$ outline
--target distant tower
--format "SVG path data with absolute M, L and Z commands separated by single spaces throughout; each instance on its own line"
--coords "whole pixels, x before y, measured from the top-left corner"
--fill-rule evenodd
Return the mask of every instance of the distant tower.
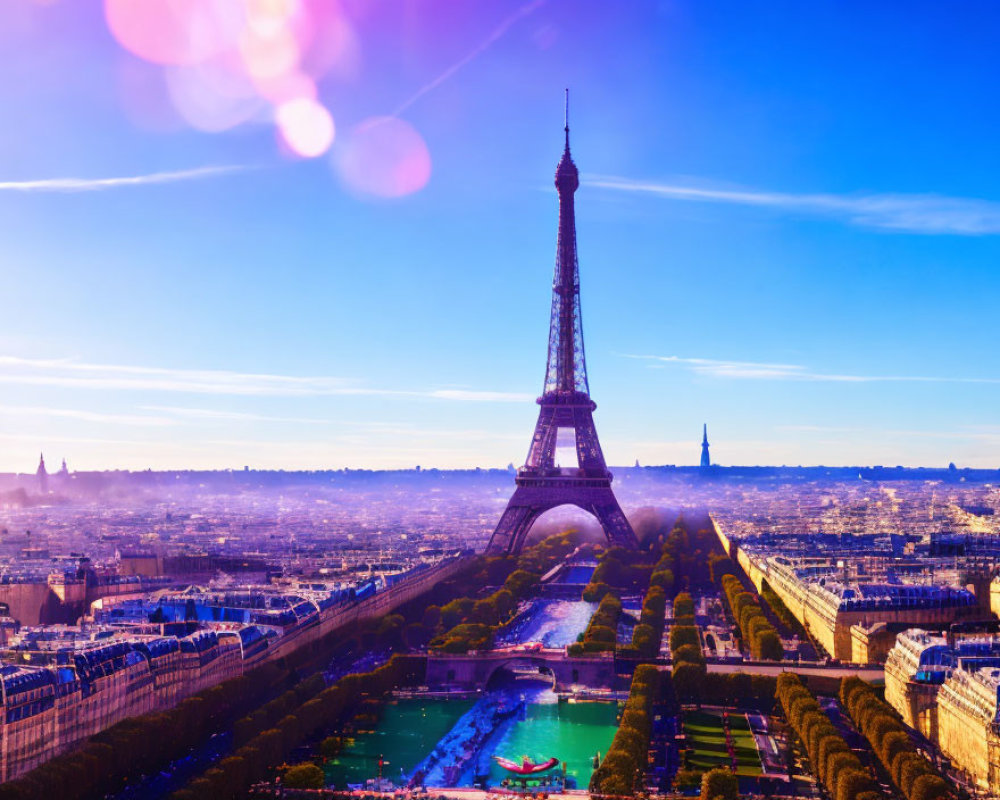
M 48 475 L 44 459 L 44 455 L 40 453 L 40 459 L 36 474 L 39 489 L 42 494 L 46 494 L 48 491 Z
M 707 424 L 703 424 L 703 439 L 701 447 L 702 448 L 700 466 L 702 469 L 706 469 L 710 467 L 711 463 L 709 449 L 709 442 L 707 438 Z
M 67 477 L 69 474 L 67 463 L 65 457 L 62 460 L 61 467 L 59 471 L 58 475 L 62 477 Z
M 579 186 L 578 171 L 569 152 L 568 93 L 564 152 L 556 170 L 555 183 L 559 198 L 559 224 L 546 373 L 542 396 L 537 400 L 540 410 L 526 463 L 516 474 L 516 488 L 485 551 L 491 555 L 519 554 L 532 523 L 545 511 L 566 504 L 575 505 L 594 515 L 600 523 L 610 543 L 634 549 L 638 546 L 636 537 L 611 488 L 612 476 L 607 467 L 598 439 L 592 415 L 596 407 L 589 394 L 583 344 L 574 206 L 574 194 Z

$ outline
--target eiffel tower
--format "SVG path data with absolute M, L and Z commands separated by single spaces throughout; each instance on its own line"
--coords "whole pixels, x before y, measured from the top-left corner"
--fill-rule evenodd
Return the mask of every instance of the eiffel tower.
M 631 548 L 637 547 L 636 537 L 611 488 L 612 478 L 602 452 L 592 417 L 596 405 L 590 398 L 583 342 L 574 207 L 574 194 L 579 186 L 579 174 L 570 154 L 567 89 L 565 136 L 565 149 L 556 171 L 555 182 L 559 197 L 559 223 L 546 373 L 543 394 L 537 401 L 540 411 L 526 462 L 517 472 L 515 490 L 487 546 L 486 553 L 492 555 L 516 554 L 520 552 L 531 525 L 542 513 L 557 506 L 572 504 L 594 515 L 600 523 L 610 543 Z

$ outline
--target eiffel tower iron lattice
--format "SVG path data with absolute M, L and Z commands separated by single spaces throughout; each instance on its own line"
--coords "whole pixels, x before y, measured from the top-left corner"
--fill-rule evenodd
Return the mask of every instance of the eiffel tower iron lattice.
M 515 490 L 487 546 L 487 555 L 518 554 L 534 521 L 544 512 L 561 505 L 574 505 L 596 516 L 611 544 L 637 548 L 636 537 L 611 488 L 612 476 L 606 465 L 593 420 L 595 405 L 590 396 L 586 368 L 580 306 L 580 288 L 575 225 L 574 194 L 579 186 L 579 173 L 570 155 L 567 92 L 567 115 L 565 129 L 565 149 L 556 171 L 555 182 L 559 197 L 559 223 L 546 373 L 543 394 L 537 400 L 540 410 L 525 465 L 517 471 Z M 560 454 L 575 451 L 574 466 L 564 466 Z

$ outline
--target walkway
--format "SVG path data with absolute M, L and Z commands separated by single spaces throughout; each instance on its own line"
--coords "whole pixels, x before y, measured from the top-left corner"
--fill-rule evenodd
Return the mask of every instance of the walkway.
M 884 669 L 879 666 L 859 666 L 855 667 L 838 665 L 804 664 L 794 662 L 774 663 L 747 662 L 730 664 L 707 663 L 707 671 L 717 673 L 744 673 L 776 676 L 786 672 L 792 672 L 803 675 L 837 678 L 856 676 L 868 682 L 884 682 Z

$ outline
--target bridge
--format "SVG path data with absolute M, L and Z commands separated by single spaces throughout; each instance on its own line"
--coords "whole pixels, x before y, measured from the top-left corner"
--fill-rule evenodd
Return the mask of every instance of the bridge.
M 485 687 L 496 672 L 517 667 L 533 667 L 553 676 L 556 691 L 568 690 L 572 685 L 600 688 L 614 688 L 616 676 L 615 658 L 612 653 L 589 654 L 581 656 L 568 656 L 564 648 L 542 648 L 532 649 L 520 646 L 482 652 L 462 654 L 449 654 L 431 653 L 427 657 L 426 683 L 430 686 L 448 686 L 471 691 Z
M 502 669 L 533 668 L 553 676 L 556 691 L 563 691 L 575 685 L 596 688 L 614 688 L 619 668 L 613 653 L 601 653 L 570 657 L 563 648 L 536 648 L 520 645 L 488 651 L 459 654 L 429 653 L 426 658 L 426 683 L 430 686 L 446 686 L 472 691 L 485 687 L 496 672 Z M 784 672 L 793 672 L 802 675 L 837 679 L 851 675 L 876 684 L 884 681 L 884 668 L 878 665 L 846 665 L 821 662 L 735 662 L 725 663 L 709 659 L 706 668 L 711 673 L 740 673 L 777 676 Z M 671 667 L 671 659 L 659 659 L 652 662 L 661 667 Z M 628 672 L 637 662 L 628 660 L 622 664 L 622 672 Z

